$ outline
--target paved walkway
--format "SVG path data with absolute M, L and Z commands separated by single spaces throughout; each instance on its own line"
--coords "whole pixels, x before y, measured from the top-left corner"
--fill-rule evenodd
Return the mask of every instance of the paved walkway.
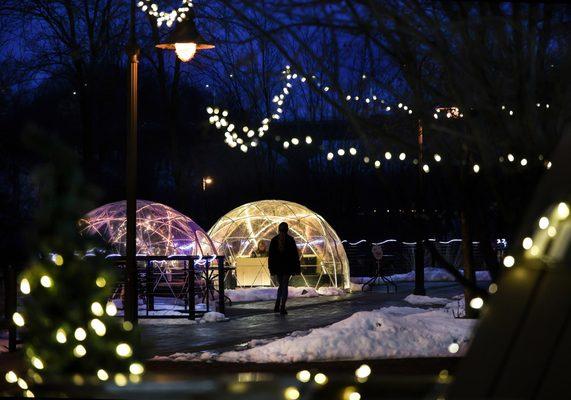
M 163 319 L 142 321 L 142 339 L 149 358 L 155 355 L 168 355 L 179 352 L 194 352 L 202 350 L 218 350 L 227 349 L 247 342 L 253 339 L 260 339 L 283 336 L 291 332 L 307 330 L 328 325 L 346 318 L 359 311 L 367 311 L 389 306 L 411 306 L 402 299 L 412 292 L 413 283 L 401 283 L 397 294 L 387 294 L 383 287 L 371 292 L 351 294 L 339 297 L 297 298 L 288 300 L 288 316 L 283 316 L 273 313 L 273 301 L 267 301 L 234 305 L 226 310 L 230 318 L 227 322 L 195 324 L 183 319 Z M 427 295 L 434 297 L 444 297 L 449 298 L 462 293 L 462 288 L 457 284 L 448 282 L 426 283 Z

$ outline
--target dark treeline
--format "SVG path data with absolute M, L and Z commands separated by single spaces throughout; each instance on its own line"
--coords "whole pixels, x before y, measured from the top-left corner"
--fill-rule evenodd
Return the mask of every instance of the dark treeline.
M 322 214 L 345 239 L 414 239 L 420 218 L 426 221 L 426 236 L 448 239 L 462 234 L 460 215 L 467 215 L 471 237 L 485 241 L 512 235 L 537 182 L 546 173 L 550 155 L 569 124 L 569 8 L 565 6 L 517 3 L 402 1 L 304 1 L 233 1 L 196 2 L 199 29 L 218 46 L 185 64 L 153 47 L 169 30 L 157 27 L 153 19 L 138 11 L 137 25 L 142 53 L 140 85 L 139 198 L 163 202 L 190 216 L 206 229 L 228 210 L 249 201 L 278 198 L 299 202 Z M 35 149 L 23 139 L 28 130 L 40 131 L 72 147 L 81 158 L 88 180 L 100 188 L 100 204 L 125 198 L 125 148 L 127 125 L 127 60 L 124 49 L 128 33 L 128 1 L 94 0 L 42 1 L 4 1 L 0 7 L 0 203 L 0 230 L 10 233 L 30 220 L 37 203 L 29 173 L 36 163 Z M 207 106 L 228 110 L 233 123 L 255 127 L 276 111 L 273 99 L 286 85 L 285 64 L 301 77 L 291 81 L 291 93 L 284 101 L 282 119 L 271 121 L 269 132 L 245 153 L 224 143 L 224 132 L 208 124 Z M 425 159 L 431 171 L 424 175 L 424 197 L 417 196 L 417 126 L 420 118 L 424 129 Z M 437 106 L 458 107 L 464 115 L 460 119 L 432 117 Z M 338 157 L 337 149 L 356 147 L 358 155 Z M 303 143 L 285 150 L 283 143 L 295 137 Z M 214 184 L 202 191 L 202 177 L 213 176 Z M 399 102 L 415 110 L 412 116 L 398 109 Z M 506 160 L 509 152 L 517 156 L 513 164 Z M 408 156 L 403 163 L 396 157 L 403 151 Z M 312 145 L 304 145 L 304 137 L 311 136 Z M 442 155 L 442 163 L 434 161 L 434 154 Z M 527 166 L 518 165 L 523 157 L 529 161 Z M 383 155 L 388 151 L 393 156 L 389 162 Z M 158 2 L 167 9 L 172 2 Z M 482 171 L 473 173 L 475 163 Z

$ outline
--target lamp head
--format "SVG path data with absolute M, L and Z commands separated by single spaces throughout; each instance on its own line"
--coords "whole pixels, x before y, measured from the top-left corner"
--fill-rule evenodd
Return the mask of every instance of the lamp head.
M 174 50 L 181 61 L 186 62 L 190 61 L 199 50 L 213 49 L 215 46 L 207 42 L 198 31 L 195 23 L 194 14 L 191 10 L 190 15 L 182 22 L 177 24 L 173 32 L 170 34 L 165 42 L 156 45 L 157 48 L 163 49 Z

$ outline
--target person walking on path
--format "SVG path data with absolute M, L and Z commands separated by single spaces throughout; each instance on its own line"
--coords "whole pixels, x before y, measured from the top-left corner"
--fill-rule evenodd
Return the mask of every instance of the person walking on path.
M 279 233 L 270 241 L 269 252 L 268 266 L 271 274 L 276 276 L 278 285 L 277 296 L 274 311 L 283 314 L 287 314 L 286 303 L 288 296 L 288 286 L 290 277 L 301 273 L 300 258 L 295 241 L 288 233 L 289 228 L 287 223 L 283 222 L 278 226 Z

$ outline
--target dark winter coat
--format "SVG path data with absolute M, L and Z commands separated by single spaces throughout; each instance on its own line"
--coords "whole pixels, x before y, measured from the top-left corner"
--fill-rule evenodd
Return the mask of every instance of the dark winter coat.
M 295 241 L 291 236 L 286 235 L 285 248 L 281 252 L 279 246 L 279 234 L 271 240 L 269 248 L 269 255 L 268 264 L 271 275 L 295 275 L 301 273 L 300 258 Z

